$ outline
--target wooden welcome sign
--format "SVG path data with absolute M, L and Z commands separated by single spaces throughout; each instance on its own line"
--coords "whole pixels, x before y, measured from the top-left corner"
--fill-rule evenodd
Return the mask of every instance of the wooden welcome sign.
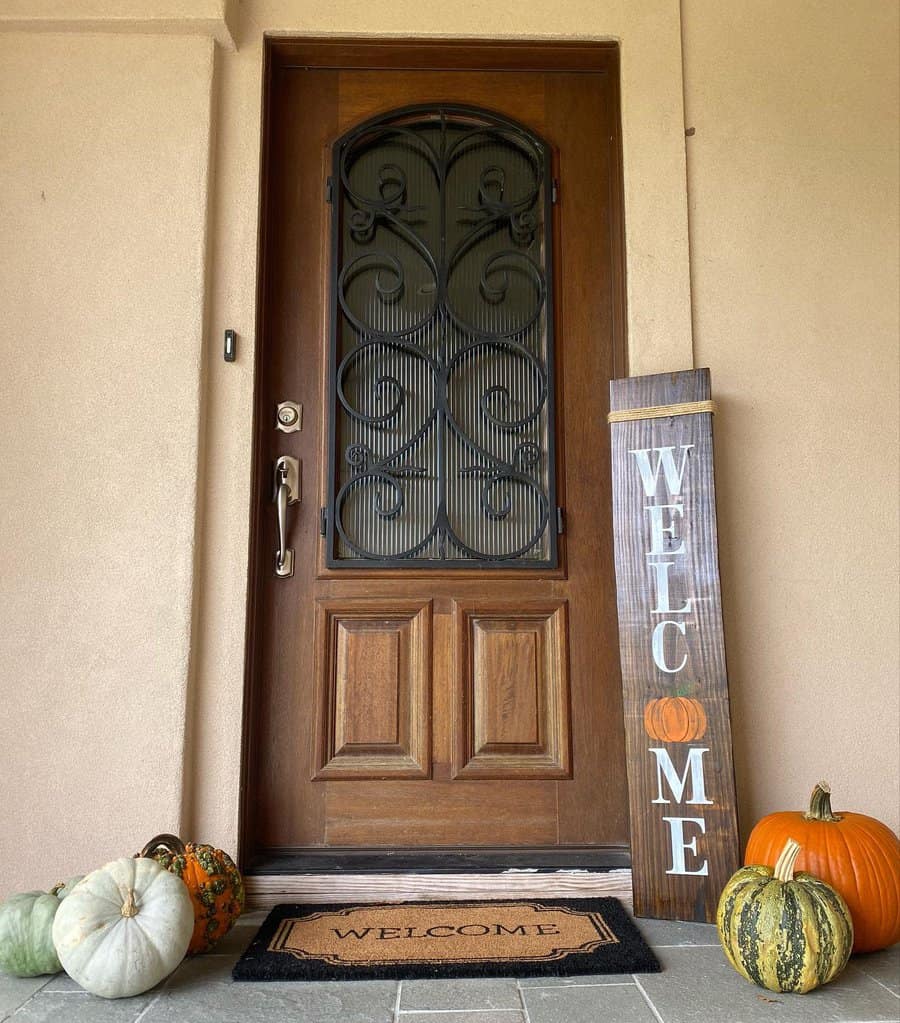
M 740 862 L 718 561 L 709 370 L 700 370 L 612 380 L 610 409 L 616 570 L 630 806 L 634 908 L 637 916 L 713 921 L 721 889 Z

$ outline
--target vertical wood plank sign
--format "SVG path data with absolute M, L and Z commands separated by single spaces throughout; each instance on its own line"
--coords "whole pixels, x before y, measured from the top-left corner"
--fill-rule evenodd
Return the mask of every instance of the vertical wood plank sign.
M 713 466 L 712 411 L 708 369 L 612 380 L 610 405 L 616 576 L 628 768 L 635 915 L 671 919 L 714 921 L 719 894 L 740 861 L 719 573 Z

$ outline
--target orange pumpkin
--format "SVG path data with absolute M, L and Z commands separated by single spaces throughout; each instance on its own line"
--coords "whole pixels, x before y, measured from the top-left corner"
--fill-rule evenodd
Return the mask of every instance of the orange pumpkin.
M 821 781 L 812 792 L 809 812 L 777 812 L 764 817 L 752 830 L 745 853 L 745 863 L 773 866 L 788 836 L 794 838 L 803 846 L 796 867 L 824 880 L 840 893 L 850 908 L 854 926 L 853 952 L 867 952 L 884 948 L 900 940 L 900 841 L 886 825 L 867 815 L 848 812 L 838 814 L 832 813 L 829 786 Z
M 243 880 L 231 858 L 225 853 L 209 845 L 186 843 L 175 835 L 163 834 L 152 839 L 138 855 L 152 858 L 167 870 L 181 878 L 188 888 L 194 906 L 195 926 L 188 949 L 188 954 L 196 954 L 209 951 L 231 928 L 244 909 L 245 897 Z
M 644 707 L 644 727 L 648 735 L 655 740 L 667 742 L 689 742 L 702 738 L 707 728 L 707 718 L 704 708 L 698 700 L 685 696 L 666 696 L 649 701 Z

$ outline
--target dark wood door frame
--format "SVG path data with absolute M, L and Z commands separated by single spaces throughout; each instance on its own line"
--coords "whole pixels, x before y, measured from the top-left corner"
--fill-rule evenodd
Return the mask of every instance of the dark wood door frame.
M 364 850 L 325 850 L 298 854 L 292 862 L 280 862 L 278 867 L 262 859 L 255 863 L 249 822 L 253 819 L 250 776 L 258 651 L 257 609 L 259 548 L 261 542 L 259 488 L 269 491 L 268 464 L 262 456 L 262 437 L 269 424 L 271 410 L 262 408 L 261 368 L 266 357 L 267 334 L 265 292 L 268 253 L 266 233 L 271 122 L 271 87 L 274 76 L 282 69 L 453 70 L 601 72 L 609 76 L 619 110 L 619 51 L 616 43 L 395 39 L 385 40 L 267 37 L 264 57 L 256 334 L 254 369 L 253 444 L 244 702 L 242 736 L 238 858 L 243 869 L 260 873 L 321 873 L 330 869 L 385 871 L 394 863 L 400 869 L 489 872 L 526 864 L 548 870 L 570 867 L 619 868 L 629 863 L 627 849 L 602 847 L 555 849 L 479 850 L 476 855 L 456 855 L 446 849 L 382 850 L 369 854 Z M 612 336 L 615 376 L 627 376 L 621 133 L 620 126 L 612 140 L 615 169 L 611 183 L 613 300 L 612 305 Z

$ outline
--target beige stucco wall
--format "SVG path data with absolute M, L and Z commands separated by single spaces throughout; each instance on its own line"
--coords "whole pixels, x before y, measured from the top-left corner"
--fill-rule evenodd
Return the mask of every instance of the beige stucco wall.
M 716 421 L 721 555 L 740 806 L 745 825 L 776 808 L 801 805 L 819 777 L 832 782 L 835 806 L 876 814 L 898 830 L 900 807 L 900 679 L 898 675 L 898 409 L 900 289 L 898 278 L 898 4 L 881 0 L 820 0 L 816 2 L 683 0 L 686 123 L 697 131 L 687 142 L 696 363 L 709 366 L 722 413 Z
M 214 44 L 208 37 L 0 34 L 0 562 L 0 893 L 38 886 L 136 850 L 152 833 L 180 826 L 184 724 L 189 668 L 204 300 L 210 109 Z
M 716 426 L 726 630 L 734 695 L 738 780 L 745 821 L 774 806 L 797 804 L 818 776 L 829 776 L 840 798 L 897 825 L 897 246 L 896 7 L 882 3 L 798 5 L 690 0 L 676 0 L 580 0 L 555 8 L 503 3 L 473 9 L 462 0 L 308 5 L 268 0 L 241 3 L 128 0 L 126 24 L 104 0 L 17 2 L 6 25 L 0 11 L 0 300 L 5 328 L 0 336 L 0 508 L 0 693 L 0 896 L 132 851 L 150 831 L 178 828 L 233 849 L 236 844 L 245 608 L 263 32 L 377 34 L 394 25 L 411 34 L 544 37 L 618 39 L 621 45 L 630 351 L 632 373 L 685 368 L 692 361 L 692 323 L 697 365 L 709 365 L 723 409 Z M 226 326 L 239 331 L 239 361 L 221 362 L 221 337 Z M 685 123 L 697 128 L 685 163 Z

